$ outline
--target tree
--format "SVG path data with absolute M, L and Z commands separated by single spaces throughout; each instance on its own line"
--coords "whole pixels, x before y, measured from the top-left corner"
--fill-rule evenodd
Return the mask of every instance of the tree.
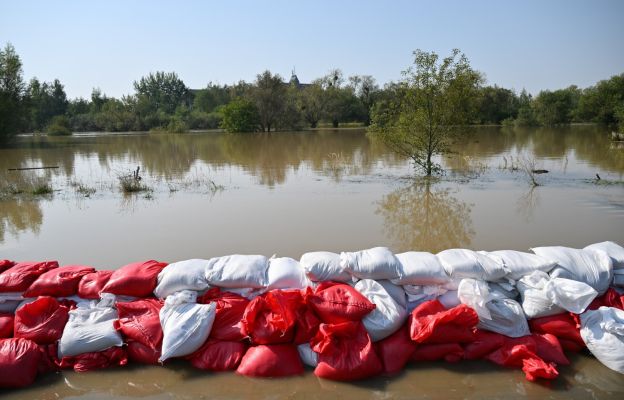
M 20 130 L 23 112 L 22 103 L 24 98 L 24 94 L 25 87 L 23 81 L 22 63 L 14 48 L 11 44 L 6 44 L 5 48 L 0 50 L 0 143 L 7 141 L 16 133 Z
M 574 116 L 574 112 L 580 96 L 580 92 L 576 86 L 571 87 L 554 91 L 545 90 L 540 92 L 534 100 L 533 106 L 535 111 L 535 115 L 538 122 L 542 125 L 550 126 L 562 124 L 567 124 L 571 122 Z
M 617 119 L 616 112 L 619 108 L 624 107 L 624 73 L 599 82 L 594 86 L 587 88 L 581 92 L 576 113 L 581 120 L 610 124 L 615 123 Z
M 531 95 L 524 89 L 523 89 L 518 99 L 518 113 L 514 123 L 517 126 L 534 126 L 538 125 L 532 104 L 533 100 Z
M 316 128 L 318 123 L 324 117 L 326 106 L 326 99 L 323 88 L 321 86 L 320 82 L 316 81 L 309 85 L 298 91 L 297 96 L 297 105 L 304 119 L 309 124 L 311 128 Z
M 210 82 L 205 89 L 198 90 L 195 96 L 193 106 L 194 109 L 208 113 L 212 112 L 219 106 L 227 104 L 230 99 L 229 87 L 225 86 L 216 85 Z
M 352 89 L 353 93 L 357 96 L 362 106 L 362 115 L 358 115 L 363 121 L 366 126 L 370 125 L 370 113 L 376 96 L 379 91 L 379 87 L 373 77 L 369 75 L 357 75 L 349 77 L 349 85 Z
M 478 118 L 480 123 L 488 123 L 499 124 L 506 119 L 513 119 L 517 117 L 519 105 L 518 99 L 514 92 L 508 89 L 502 88 L 495 85 L 482 88 L 480 92 L 480 98 L 478 112 Z
M 181 79 L 173 72 L 168 73 L 162 72 L 157 72 L 141 78 L 139 81 L 134 81 L 134 86 L 137 96 L 141 98 L 145 107 L 150 112 L 154 112 L 161 111 L 169 115 L 173 114 L 178 106 L 183 105 L 188 105 L 190 101 L 190 94 L 189 90 Z
M 257 131 L 259 124 L 259 117 L 257 108 L 252 102 L 244 98 L 238 98 L 225 105 L 222 110 L 223 118 L 220 126 L 229 132 L 253 132 Z
M 474 99 L 482 79 L 480 73 L 472 69 L 466 56 L 455 48 L 450 56 L 445 58 L 440 62 L 437 53 L 418 50 L 414 51 L 414 66 L 403 73 L 405 78 L 394 92 L 394 96 L 388 101 L 377 104 L 373 112 L 371 126 L 369 130 L 372 136 L 384 142 L 389 148 L 402 155 L 411 158 L 415 165 L 428 176 L 442 168 L 432 160 L 435 155 L 447 153 L 453 140 L 460 135 L 459 125 L 466 124 L 474 114 Z
M 274 127 L 284 110 L 286 103 L 285 104 L 286 90 L 287 88 L 279 74 L 273 75 L 267 70 L 258 75 L 254 86 L 251 90 L 251 98 L 257 108 L 260 124 L 263 131 L 271 132 L 271 128 Z

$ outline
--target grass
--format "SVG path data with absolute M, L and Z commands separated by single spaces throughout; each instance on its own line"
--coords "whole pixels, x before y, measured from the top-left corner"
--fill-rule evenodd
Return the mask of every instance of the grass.
M 89 186 L 79 181 L 70 181 L 69 183 L 70 187 L 73 187 L 77 193 L 84 196 L 85 197 L 89 197 L 97 192 L 97 188 Z
M 137 179 L 131 174 L 126 175 L 122 175 L 118 176 L 119 185 L 122 193 L 127 194 L 149 191 L 153 190 L 150 187 L 142 183 L 141 179 Z
M 49 183 L 45 182 L 46 183 L 39 183 L 34 186 L 33 187 L 30 192 L 33 196 L 41 196 L 48 195 L 53 193 L 53 189 L 51 185 Z

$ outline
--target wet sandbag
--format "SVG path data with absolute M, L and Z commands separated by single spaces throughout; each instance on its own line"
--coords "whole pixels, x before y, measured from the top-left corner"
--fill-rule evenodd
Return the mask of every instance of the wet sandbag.
M 187 357 L 193 367 L 203 370 L 218 372 L 232 370 L 236 370 L 247 350 L 247 345 L 239 341 L 224 341 L 209 339 L 196 351 Z
M 99 352 L 115 346 L 119 347 L 123 345 L 123 340 L 121 336 L 115 329 L 113 324 L 118 317 L 117 310 L 111 307 L 100 307 L 96 305 L 90 304 L 69 311 L 69 318 L 60 340 L 58 348 L 58 354 L 59 358 L 77 356 L 86 353 Z
M 362 279 L 354 287 L 372 303 L 375 304 L 375 308 L 361 319 L 372 341 L 376 342 L 385 338 L 391 335 L 395 332 L 404 324 L 407 319 L 408 314 L 405 308 L 397 303 L 381 284 L 374 280 L 368 279 Z
M 410 336 L 412 340 L 418 343 L 468 343 L 474 341 L 475 337 L 475 328 L 479 321 L 477 313 L 471 308 L 463 304 L 448 310 L 437 300 L 432 300 L 424 303 L 419 306 L 410 314 L 409 321 Z
M 38 367 L 42 359 L 42 353 L 38 345 L 34 342 L 30 340 L 21 338 L 13 338 L 9 339 L 0 339 L 0 388 L 16 388 L 28 386 L 34 382 L 38 372 Z
M 163 335 L 159 315 L 160 311 L 163 306 L 163 302 L 155 299 L 142 299 L 130 302 L 117 302 L 116 307 L 118 311 L 118 319 L 114 321 L 114 328 L 122 334 L 128 347 L 128 357 L 133 361 L 146 364 L 156 364 L 161 354 Z
M 47 296 L 42 296 L 18 309 L 15 314 L 14 337 L 19 338 L 29 339 L 40 345 L 50 344 L 54 344 L 61 338 L 66 324 L 69 318 L 69 308 L 59 303 L 55 298 Z
M 243 340 L 247 337 L 242 331 L 241 320 L 250 301 L 240 295 L 227 291 L 222 291 L 217 287 L 209 289 L 206 293 L 198 297 L 197 302 L 201 304 L 207 304 L 213 302 L 216 310 L 215 317 L 209 338 L 222 341 L 239 341 Z
M 183 290 L 189 290 L 202 291 L 208 288 L 209 284 L 206 277 L 206 273 L 211 265 L 209 260 L 197 259 L 190 259 L 169 264 L 159 272 L 157 280 L 158 283 L 153 292 L 156 297 L 163 299 L 176 292 Z
M 585 348 L 585 344 L 580 334 L 578 325 L 570 313 L 563 313 L 558 315 L 536 318 L 529 321 L 529 325 L 532 332 L 542 334 L 550 334 L 558 338 L 564 350 L 573 352 L 578 351 L 583 348 Z
M 10 268 L 16 264 L 13 261 L 4 259 L 0 259 L 0 273 Z
M 87 274 L 95 271 L 94 267 L 77 265 L 65 266 L 53 269 L 44 273 L 37 278 L 23 294 L 24 297 L 34 297 L 43 296 L 62 297 L 71 296 L 77 293 L 79 283 L 83 276 Z
M 296 310 L 300 307 L 303 302 L 303 297 L 299 291 L 292 291 L 272 290 L 252 300 L 248 305 L 241 320 L 242 332 L 251 339 L 252 343 L 257 344 L 272 344 L 289 343 L 293 341 L 297 319 Z
M 343 252 L 340 254 L 341 266 L 353 276 L 360 279 L 372 279 L 376 280 L 387 279 L 395 279 L 399 278 L 399 271 L 401 267 L 401 263 L 393 253 L 387 247 L 376 247 L 355 252 Z
M 59 368 L 64 369 L 72 369 L 76 372 L 85 372 L 109 368 L 115 366 L 122 366 L 126 365 L 128 361 L 126 349 L 119 347 L 112 347 L 99 352 L 91 352 L 69 357 L 63 357 L 58 363 Z
M 153 260 L 143 262 L 139 262 L 128 264 L 114 271 L 110 278 L 102 290 L 102 292 L 142 298 L 151 296 L 156 286 L 158 275 L 167 264 Z
M 546 362 L 553 362 L 558 365 L 569 365 L 570 362 L 566 356 L 557 337 L 550 334 L 532 334 L 531 337 L 535 342 L 536 346 L 536 354 Z
M 81 279 L 79 283 L 77 293 L 80 298 L 95 300 L 100 299 L 100 294 L 102 290 L 110 278 L 114 271 L 110 270 L 100 270 L 84 275 Z
M 170 358 L 187 356 L 200 348 L 207 339 L 210 333 L 216 314 L 215 306 L 213 303 L 207 304 L 200 304 L 196 303 L 197 293 L 193 291 L 188 291 L 184 290 L 176 293 L 167 297 L 164 305 L 161 309 L 159 314 L 163 335 L 162 353 L 159 361 L 162 362 Z
M 515 280 L 517 280 L 537 270 L 547 273 L 554 268 L 556 262 L 547 260 L 537 255 L 529 253 L 511 250 L 499 250 L 501 251 L 483 252 L 479 252 L 497 260 L 500 263 L 504 265 L 509 272 L 506 277 Z
M 390 336 L 376 343 L 376 349 L 383 366 L 384 373 L 388 375 L 396 374 L 402 371 L 404 367 L 410 359 L 417 346 L 416 343 L 411 340 L 407 325 L 405 325 Z
M 580 334 L 587 347 L 594 356 L 603 364 L 609 368 L 624 375 L 624 311 L 615 308 L 607 307 L 601 307 L 597 310 L 590 310 L 580 315 L 581 323 Z
M 359 380 L 376 376 L 383 372 L 383 367 L 375 351 L 369 336 L 361 321 L 349 321 L 336 324 L 321 324 L 318 332 L 311 342 L 311 347 L 318 355 L 318 364 L 314 371 L 316 376 L 327 379 L 343 381 Z
M 6 313 L 0 312 L 0 339 L 9 338 L 13 337 L 14 318 L 15 318 L 14 314 L 10 313 Z
M 516 340 L 509 340 L 503 346 L 486 357 L 490 361 L 498 365 L 513 368 L 521 368 L 525 374 L 526 379 L 533 382 L 539 378 L 548 379 L 554 379 L 559 375 L 553 363 L 547 363 L 536 354 L 537 348 L 534 341 L 530 340 Z
M 0 274 L 0 293 L 21 293 L 27 290 L 32 283 L 41 275 L 46 272 L 58 267 L 58 262 L 54 261 L 44 261 L 42 262 L 21 262 L 14 265 Z
M 307 295 L 307 302 L 311 308 L 318 316 L 323 323 L 337 323 L 349 321 L 359 321 L 374 309 L 375 305 L 364 296 L 351 286 L 344 284 L 336 284 L 329 282 L 324 282 L 319 285 L 314 292 Z
M 470 360 L 482 359 L 489 354 L 503 346 L 506 341 L 506 337 L 499 333 L 477 329 L 474 341 L 465 345 L 464 348 L 464 358 Z
M 226 288 L 263 288 L 267 286 L 267 278 L 268 260 L 265 256 L 259 255 L 237 255 L 232 255 L 214 258 L 210 260 L 211 265 L 206 274 L 206 277 L 210 285 Z
M 314 368 L 318 365 L 318 354 L 312 350 L 309 343 L 303 343 L 297 346 L 297 350 L 301 359 L 302 363 L 307 366 Z
M 596 298 L 592 302 L 587 308 L 589 310 L 595 310 L 603 306 L 608 307 L 614 307 L 624 311 L 624 295 L 619 293 L 614 288 L 610 288 L 601 296 Z
M 340 255 L 336 253 L 321 251 L 304 253 L 300 259 L 300 263 L 309 279 L 315 282 L 331 281 L 342 282 L 350 282 L 352 278 L 351 274 L 340 264 Z
M 464 358 L 464 349 L 457 343 L 440 343 L 436 344 L 424 344 L 418 345 L 411 355 L 410 360 L 415 362 L 432 361 L 444 360 L 444 361 L 453 363 L 458 362 Z
M 557 265 L 550 271 L 550 276 L 554 278 L 563 278 L 582 282 L 587 284 L 596 290 L 599 294 L 603 294 L 607 290 L 611 283 L 613 276 L 613 264 L 611 259 L 605 252 L 599 251 L 589 251 L 559 246 L 552 246 L 550 247 L 538 247 L 530 249 L 536 254 L 547 260 L 555 262 Z
M 291 344 L 274 344 L 272 345 L 261 345 L 250 347 L 243 357 L 237 369 L 237 373 L 241 375 L 253 377 L 282 377 L 302 374 L 304 369 L 296 346 Z
M 311 282 L 308 279 L 302 266 L 298 261 L 288 257 L 270 258 L 267 275 L 268 280 L 267 285 L 267 290 L 278 289 L 302 289 L 310 285 Z
M 488 281 L 496 281 L 505 277 L 509 273 L 504 264 L 497 262 L 496 258 L 491 258 L 486 255 L 467 249 L 449 249 L 440 252 L 436 255 L 448 275 L 453 279 L 458 279 L 469 278 Z
M 450 279 L 438 258 L 433 254 L 426 252 L 416 252 L 412 251 L 398 254 L 396 256 L 400 263 L 398 273 L 399 277 L 391 281 L 398 285 L 441 285 L 450 281 Z

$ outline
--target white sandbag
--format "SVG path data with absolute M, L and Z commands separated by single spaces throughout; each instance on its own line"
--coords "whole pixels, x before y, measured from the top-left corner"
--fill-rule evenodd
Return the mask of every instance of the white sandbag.
M 270 258 L 267 275 L 268 281 L 267 289 L 302 289 L 308 286 L 310 282 L 307 277 L 303 268 L 298 261 L 288 257 Z
M 318 354 L 312 350 L 309 343 L 304 343 L 297 346 L 297 349 L 303 364 L 313 368 L 316 368 L 318 364 Z
M 114 346 L 122 347 L 123 343 L 122 336 L 114 328 L 113 323 L 118 317 L 117 310 L 111 307 L 98 307 L 95 302 L 89 303 L 83 303 L 78 304 L 77 308 L 69 311 L 69 318 L 58 345 L 58 351 L 59 359 L 66 356 L 70 357 L 86 353 L 102 351 Z
M 618 244 L 610 241 L 604 241 L 606 242 L 596 243 L 585 247 L 584 250 L 592 252 L 597 251 L 603 251 L 611 258 L 614 270 L 624 269 L 624 248 Z
M 456 290 L 451 290 L 437 297 L 437 299 L 445 308 L 449 309 L 453 308 L 457 306 L 461 303 L 458 296 L 458 291 Z
M 387 247 L 377 247 L 356 252 L 342 252 L 340 255 L 340 262 L 342 267 L 352 275 L 360 279 L 373 279 L 377 280 L 386 279 L 397 279 L 400 266 L 400 262 L 392 252 Z
M 375 309 L 365 316 L 362 321 L 373 342 L 381 340 L 389 336 L 398 330 L 406 320 L 408 315 L 406 309 L 400 306 L 379 283 L 371 279 L 362 279 L 354 287 L 371 302 L 376 305 Z
M 598 295 L 597 291 L 590 286 L 581 282 L 563 278 L 551 278 L 544 289 L 549 299 L 556 305 L 570 312 L 577 314 L 583 313 L 591 303 Z
M 437 285 L 447 283 L 450 279 L 441 263 L 435 255 L 427 252 L 416 252 L 412 251 L 398 254 L 396 256 L 400 263 L 398 273 L 399 277 L 391 281 L 398 285 Z
M 173 357 L 178 357 L 185 356 L 194 352 L 202 346 L 209 336 L 216 314 L 215 303 L 205 304 L 196 304 L 197 292 L 185 290 L 176 293 L 167 297 L 159 315 L 163 333 L 162 354 L 158 361 L 162 362 Z
M 587 311 L 580 316 L 581 322 L 581 326 L 580 333 L 583 340 L 592 354 L 602 363 L 609 368 L 618 372 L 624 374 L 624 311 L 610 307 L 600 307 L 599 309 Z
M 498 262 L 494 259 L 487 256 L 468 249 L 449 249 L 441 252 L 436 255 L 448 275 L 453 279 L 458 279 L 469 278 L 490 281 L 496 281 L 501 279 L 507 275 L 508 271 L 503 264 Z
M 265 256 L 259 255 L 230 255 L 210 259 L 210 267 L 206 273 L 206 279 L 210 285 L 226 288 L 263 288 L 267 286 L 267 278 L 268 260 Z
M 502 297 L 511 299 L 518 300 L 520 295 L 516 287 L 515 283 L 507 282 L 487 282 L 490 292 L 495 292 L 501 294 Z
M 210 286 L 206 277 L 206 274 L 210 267 L 210 260 L 196 259 L 191 259 L 168 264 L 158 275 L 158 283 L 154 291 L 154 295 L 159 298 L 163 299 L 176 292 L 183 290 L 188 290 L 201 291 L 206 289 Z
M 531 273 L 536 270 L 547 272 L 553 269 L 557 262 L 547 260 L 537 255 L 529 253 L 510 250 L 499 250 L 501 251 L 483 252 L 478 252 L 482 254 L 486 254 L 490 257 L 495 259 L 500 263 L 504 265 L 509 272 L 507 278 L 517 280 Z
M 9 293 L 0 293 L 0 312 L 9 313 L 14 313 L 15 311 L 23 300 L 22 292 L 17 293 L 11 292 Z
M 552 246 L 548 247 L 538 247 L 530 249 L 536 254 L 548 260 L 556 262 L 558 264 L 551 270 L 550 275 L 555 278 L 564 278 L 586 283 L 598 291 L 599 294 L 603 294 L 608 288 L 611 283 L 613 275 L 613 270 L 611 258 L 604 252 L 599 250 L 589 251 L 559 246 Z
M 110 307 L 115 308 L 117 302 L 130 302 L 134 301 L 138 299 L 137 297 L 121 295 L 114 295 L 116 294 L 102 292 L 100 295 L 100 300 L 98 301 L 93 300 L 91 301 L 95 306 L 100 307 Z M 88 301 L 90 300 L 83 299 L 83 302 Z
M 624 287 L 624 269 L 620 269 L 618 270 L 614 270 L 614 273 L 612 285 L 618 287 Z M 1 303 L 0 306 L 1 308 Z
M 379 280 L 377 281 L 400 306 L 405 308 L 407 304 L 407 300 L 406 293 L 403 287 L 395 284 L 388 280 Z
M 346 282 L 350 282 L 352 279 L 351 275 L 340 263 L 340 255 L 336 253 L 321 251 L 304 253 L 300 259 L 300 263 L 309 279 L 315 282 L 331 281 Z

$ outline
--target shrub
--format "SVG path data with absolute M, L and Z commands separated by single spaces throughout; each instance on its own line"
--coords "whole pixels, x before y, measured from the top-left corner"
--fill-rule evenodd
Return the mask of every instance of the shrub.
M 68 136 L 72 134 L 70 123 L 68 118 L 62 115 L 59 115 L 52 118 L 51 123 L 48 125 L 47 130 L 48 135 L 55 136 Z

